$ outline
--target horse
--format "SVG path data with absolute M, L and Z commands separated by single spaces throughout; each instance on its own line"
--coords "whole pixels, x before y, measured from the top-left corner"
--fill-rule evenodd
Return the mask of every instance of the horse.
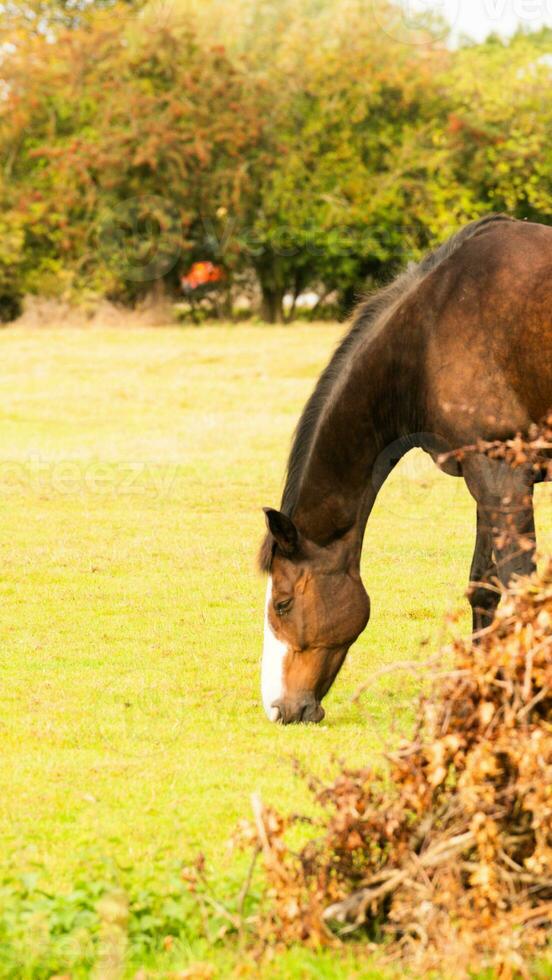
M 280 509 L 264 508 L 267 529 L 259 554 L 260 569 L 267 574 L 262 671 L 262 703 L 270 721 L 319 723 L 325 715 L 321 702 L 333 683 L 350 648 L 369 622 L 370 602 L 359 572 L 364 531 L 377 495 L 391 469 L 411 447 L 422 447 L 447 474 L 463 478 L 476 504 L 476 536 L 468 595 L 476 634 L 491 624 L 499 599 L 498 583 L 506 586 L 514 575 L 530 574 L 536 560 L 532 489 L 537 477 L 530 465 L 513 467 L 482 452 L 456 453 L 463 446 L 508 438 L 528 431 L 552 405 L 552 227 L 492 214 L 470 223 L 379 291 L 359 303 L 348 330 L 319 379 L 303 411 L 293 437 Z

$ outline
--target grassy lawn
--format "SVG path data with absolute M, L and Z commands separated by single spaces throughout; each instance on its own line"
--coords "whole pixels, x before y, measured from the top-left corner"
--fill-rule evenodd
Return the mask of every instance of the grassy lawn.
M 331 771 L 333 754 L 357 764 L 370 760 L 412 721 L 412 702 L 421 678 L 403 673 L 382 677 L 357 705 L 350 695 L 376 669 L 401 659 L 423 658 L 446 634 L 442 619 L 449 608 L 464 611 L 456 629 L 467 627 L 463 594 L 469 569 L 474 525 L 473 505 L 462 483 L 439 474 L 422 455 L 405 458 L 381 493 L 366 536 L 363 570 L 373 609 L 372 622 L 352 652 L 326 704 L 327 718 L 320 727 L 271 727 L 261 711 L 259 681 L 264 584 L 255 571 L 255 553 L 263 528 L 261 505 L 278 505 L 288 442 L 300 408 L 340 332 L 334 325 L 286 328 L 243 327 L 122 331 L 6 330 L 0 335 L 1 372 L 0 545 L 2 711 L 1 715 L 0 822 L 3 859 L 0 886 L 0 976 L 42 978 L 57 974 L 115 979 L 146 967 L 147 976 L 164 977 L 197 961 L 211 962 L 217 976 L 228 976 L 240 956 L 199 938 L 197 913 L 183 893 L 178 870 L 201 849 L 220 881 L 221 895 L 240 879 L 244 863 L 228 856 L 225 843 L 238 818 L 249 815 L 251 791 L 287 810 L 308 805 L 304 788 L 291 772 L 294 757 L 319 774 Z M 296 950 L 267 968 L 267 976 L 317 977 L 384 976 L 365 962 Z M 117 935 L 112 956 L 98 960 L 98 929 L 109 947 L 110 922 Z M 111 915 L 106 900 L 123 910 Z

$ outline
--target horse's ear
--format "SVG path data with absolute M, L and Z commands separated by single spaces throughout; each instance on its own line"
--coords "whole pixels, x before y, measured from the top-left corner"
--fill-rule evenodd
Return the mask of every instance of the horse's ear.
M 272 508 L 263 508 L 268 529 L 282 552 L 287 557 L 292 557 L 298 550 L 299 537 L 298 532 L 292 520 L 284 514 Z

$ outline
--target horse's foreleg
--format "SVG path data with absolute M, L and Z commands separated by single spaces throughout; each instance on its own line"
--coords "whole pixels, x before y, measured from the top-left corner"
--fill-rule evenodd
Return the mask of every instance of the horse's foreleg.
M 491 531 L 487 526 L 479 507 L 477 507 L 477 529 L 475 547 L 470 572 L 470 580 L 468 597 L 472 610 L 473 633 L 475 633 L 491 624 L 500 598 L 499 591 L 497 587 L 498 573 L 497 568 L 493 555 L 493 539 Z
M 533 486 L 531 474 L 522 468 L 513 468 L 499 460 L 491 460 L 482 456 L 475 456 L 463 463 L 463 474 L 469 489 L 477 502 L 478 522 L 477 542 L 472 565 L 471 578 L 473 582 L 486 581 L 494 575 L 506 587 L 514 575 L 528 575 L 535 569 L 535 531 L 533 507 Z M 474 609 L 474 629 L 476 625 L 476 609 L 482 605 L 483 613 L 481 625 L 490 623 L 500 596 L 486 598 L 482 595 L 483 589 L 478 595 L 475 589 L 472 605 Z M 490 569 L 482 569 L 490 556 L 491 562 Z

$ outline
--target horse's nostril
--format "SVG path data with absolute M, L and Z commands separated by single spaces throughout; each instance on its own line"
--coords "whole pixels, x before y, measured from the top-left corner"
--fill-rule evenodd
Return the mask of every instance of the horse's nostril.
M 325 712 L 319 702 L 311 700 L 309 700 L 304 705 L 301 711 L 301 715 L 300 720 L 305 723 L 319 723 L 325 716 Z
M 277 701 L 272 704 L 268 714 L 269 719 L 274 722 L 280 722 L 284 725 L 303 723 L 318 723 L 324 718 L 325 714 L 324 710 L 318 701 L 317 702 L 312 696 L 307 698 L 284 700 Z
M 279 706 L 275 702 L 268 711 L 268 717 L 271 722 L 276 722 L 280 721 L 282 717 L 282 713 Z
M 312 720 L 313 722 L 318 723 L 324 719 L 325 715 L 325 711 L 321 704 L 317 702 Z

